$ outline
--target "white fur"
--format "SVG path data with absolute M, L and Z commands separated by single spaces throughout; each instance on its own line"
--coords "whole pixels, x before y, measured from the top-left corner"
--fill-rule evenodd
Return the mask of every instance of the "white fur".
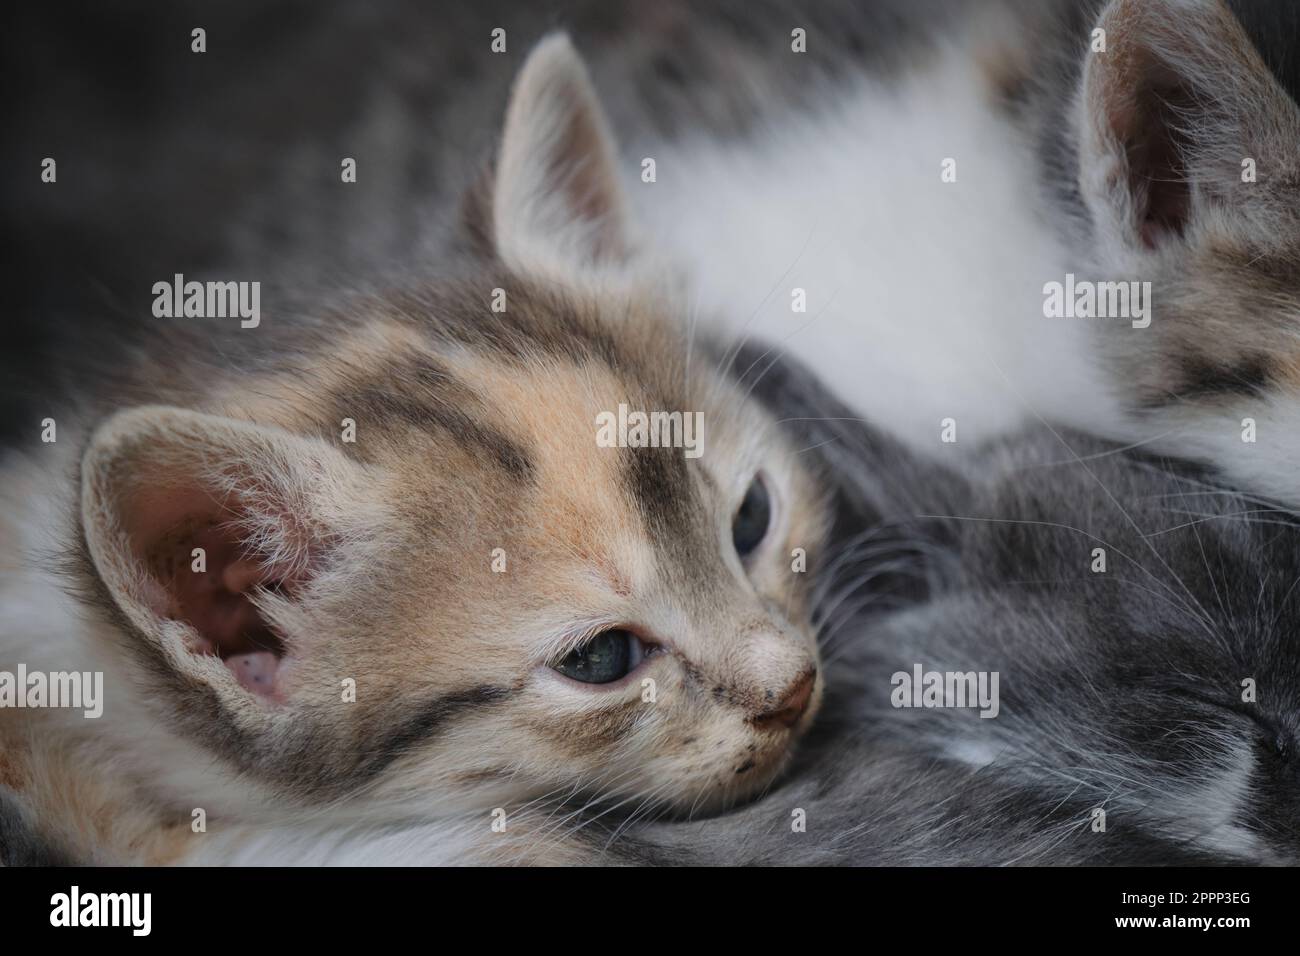
M 1088 358 L 1086 320 L 1044 318 L 1042 286 L 1070 271 L 1068 258 L 1049 224 L 1035 212 L 1031 151 L 988 105 L 973 61 L 955 49 L 933 66 L 885 85 L 865 81 L 815 115 L 790 114 L 774 120 L 750 140 L 723 146 L 704 138 L 673 145 L 647 144 L 629 155 L 657 157 L 658 183 L 629 185 L 641 221 L 661 247 L 689 264 L 703 322 L 719 315 L 732 330 L 778 343 L 817 371 L 849 404 L 918 449 L 940 452 L 940 419 L 955 418 L 959 447 L 1000 434 L 1033 416 L 1104 430 L 1118 418 L 1113 401 Z M 792 313 L 791 294 L 796 286 L 807 291 L 807 314 Z M 957 160 L 957 182 L 941 182 L 941 161 Z

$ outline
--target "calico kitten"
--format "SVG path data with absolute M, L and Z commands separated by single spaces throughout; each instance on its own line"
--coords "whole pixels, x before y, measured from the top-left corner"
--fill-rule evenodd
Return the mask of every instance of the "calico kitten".
M 592 792 L 685 810 L 716 810 L 769 786 L 817 710 L 823 679 L 811 630 L 805 555 L 819 556 L 824 523 L 820 485 L 798 447 L 727 373 L 731 361 L 695 338 L 673 278 L 640 248 L 629 224 L 600 112 L 581 64 L 560 37 L 538 47 L 516 82 L 492 172 L 465 205 L 480 251 L 372 295 L 323 304 L 306 316 L 267 314 L 257 328 L 221 338 L 170 329 L 110 388 L 57 415 L 57 442 L 9 455 L 3 477 L 0 669 L 104 671 L 104 716 L 90 721 L 77 711 L 0 709 L 0 787 L 10 828 L 39 829 L 46 853 L 87 863 L 230 859 L 255 846 L 259 863 L 290 856 L 295 824 L 334 836 L 419 820 L 439 831 L 419 863 L 540 853 L 524 839 L 543 799 Z M 597 416 L 619 408 L 704 415 L 701 455 L 676 447 L 598 447 Z M 39 857 L 14 838 L 0 856 Z

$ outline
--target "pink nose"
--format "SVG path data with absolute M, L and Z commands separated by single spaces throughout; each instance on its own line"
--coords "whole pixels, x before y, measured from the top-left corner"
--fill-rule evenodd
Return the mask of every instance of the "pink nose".
M 796 681 L 775 706 L 750 719 L 754 726 L 760 729 L 774 729 L 779 726 L 790 728 L 796 724 L 806 711 L 811 700 L 815 684 L 816 672 L 810 671 Z

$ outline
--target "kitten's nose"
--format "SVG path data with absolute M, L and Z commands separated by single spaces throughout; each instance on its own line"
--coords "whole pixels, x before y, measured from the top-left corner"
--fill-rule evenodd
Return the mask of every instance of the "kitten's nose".
M 798 679 L 774 707 L 752 718 L 751 722 L 757 729 L 773 729 L 778 726 L 789 728 L 794 726 L 807 709 L 815 686 L 816 672 L 814 669 Z

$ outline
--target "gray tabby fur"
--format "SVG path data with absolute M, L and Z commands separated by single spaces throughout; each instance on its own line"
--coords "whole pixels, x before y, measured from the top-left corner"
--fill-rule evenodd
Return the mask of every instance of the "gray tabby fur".
M 950 469 L 920 463 L 843 408 L 802 371 L 778 365 L 759 387 L 785 418 L 802 419 L 794 425 L 825 453 L 840 486 L 840 553 L 825 584 L 823 632 L 828 681 L 825 708 L 787 779 L 762 800 L 727 815 L 699 821 L 601 822 L 585 837 L 605 861 L 688 864 L 1010 865 L 1251 863 L 1294 864 L 1300 857 L 1296 748 L 1300 709 L 1300 650 L 1295 635 L 1300 599 L 1300 524 L 1271 505 L 1217 487 L 1191 466 L 1150 458 L 1072 433 L 1036 428 L 984 450 Z M 891 675 L 919 664 L 936 671 L 999 671 L 1002 711 L 990 720 L 959 709 L 895 709 L 890 705 Z M 1090 572 L 1094 547 L 1107 549 L 1107 572 Z M 1242 703 L 1242 681 L 1257 681 L 1258 704 Z M 806 833 L 791 829 L 794 809 L 806 811 Z M 1106 810 L 1106 832 L 1093 832 L 1095 808 Z

